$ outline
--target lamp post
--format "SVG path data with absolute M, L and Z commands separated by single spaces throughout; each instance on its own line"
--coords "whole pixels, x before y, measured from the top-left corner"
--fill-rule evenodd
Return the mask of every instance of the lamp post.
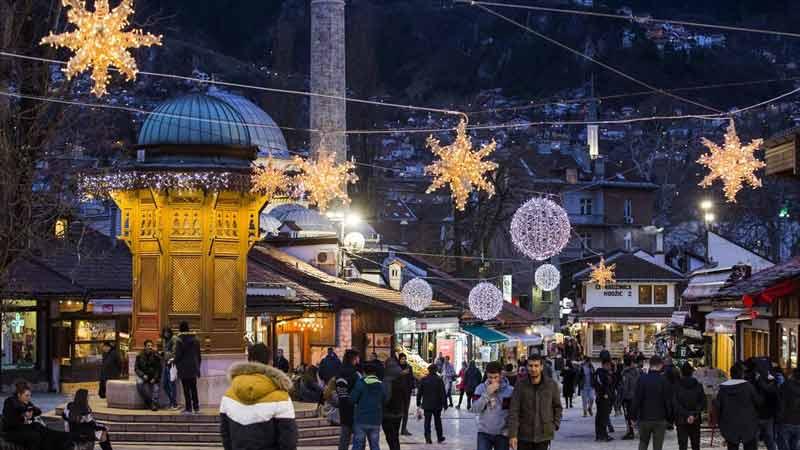
M 712 210 L 714 206 L 713 202 L 707 199 L 700 202 L 700 208 L 703 213 L 703 217 L 705 232 L 705 261 L 707 265 L 709 262 L 709 230 L 711 225 L 715 220 L 715 215 Z
M 344 249 L 345 229 L 346 225 L 354 226 L 361 222 L 361 216 L 357 213 L 353 211 L 330 211 L 325 214 L 332 222 L 339 222 L 339 230 L 338 234 L 339 242 L 339 260 L 338 269 L 339 275 L 341 275 L 344 267 Z

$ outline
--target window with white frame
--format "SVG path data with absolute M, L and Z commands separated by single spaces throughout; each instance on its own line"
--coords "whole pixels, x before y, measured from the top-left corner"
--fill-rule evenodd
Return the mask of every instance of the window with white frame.
M 580 201 L 580 215 L 592 215 L 593 203 L 593 202 L 591 198 L 581 198 Z
M 632 209 L 632 200 L 630 199 L 625 199 L 624 202 L 624 216 L 627 220 L 628 218 L 632 219 L 633 218 Z

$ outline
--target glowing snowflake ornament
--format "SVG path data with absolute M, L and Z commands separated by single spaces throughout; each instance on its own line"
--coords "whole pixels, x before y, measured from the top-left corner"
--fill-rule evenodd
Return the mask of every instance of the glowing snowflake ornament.
M 474 287 L 470 292 L 468 299 L 468 303 L 471 313 L 479 319 L 486 321 L 494 318 L 501 312 L 504 300 L 503 293 L 493 284 L 486 282 L 481 282 Z
M 75 52 L 63 70 L 69 80 L 80 72 L 91 69 L 94 83 L 92 93 L 99 97 L 107 93 L 107 86 L 110 80 L 109 67 L 115 67 L 130 81 L 134 79 L 138 70 L 136 62 L 127 49 L 161 44 L 161 36 L 144 33 L 138 29 L 123 31 L 129 24 L 128 17 L 134 13 L 132 0 L 124 0 L 114 9 L 110 10 L 108 0 L 95 0 L 93 12 L 88 11 L 81 0 L 63 0 L 63 6 L 70 8 L 67 15 L 68 21 L 76 26 L 76 30 L 56 35 L 51 32 L 49 36 L 43 38 L 40 43 L 60 47 L 66 47 Z
M 254 171 L 251 178 L 251 192 L 259 193 L 270 199 L 279 192 L 285 191 L 290 183 L 289 177 L 285 175 L 282 169 L 275 166 L 271 158 L 269 158 L 266 165 L 259 165 Z
M 601 289 L 605 289 L 606 285 L 616 282 L 614 270 L 617 264 L 612 264 L 606 267 L 604 258 L 601 257 L 601 259 L 599 263 L 595 265 L 588 264 L 592 269 L 589 280 L 600 286 Z
M 702 187 L 709 187 L 717 179 L 722 181 L 725 196 L 728 202 L 736 202 L 736 196 L 746 181 L 753 188 L 761 187 L 762 183 L 755 173 L 758 169 L 765 167 L 765 163 L 756 158 L 754 152 L 763 144 L 763 139 L 755 139 L 746 145 L 742 145 L 736 132 L 734 123 L 732 119 L 726 131 L 723 148 L 704 137 L 701 142 L 710 149 L 710 153 L 701 155 L 697 162 L 707 167 L 710 171 L 698 185 Z
M 544 264 L 537 268 L 534 276 L 536 285 L 544 291 L 552 291 L 560 284 L 560 272 L 556 267 L 550 264 Z
M 569 241 L 571 227 L 567 213 L 563 208 L 551 200 L 537 197 L 529 200 L 516 211 L 512 219 L 510 230 L 512 241 L 521 252 L 532 259 L 541 261 L 559 254 Z
M 416 312 L 422 311 L 432 303 L 433 293 L 432 289 L 428 282 L 420 278 L 414 278 L 405 284 L 401 292 L 401 296 L 406 306 L 410 309 Z
M 295 182 L 308 194 L 308 198 L 311 203 L 316 205 L 321 212 L 325 211 L 333 200 L 340 199 L 346 204 L 351 203 L 347 191 L 347 184 L 356 182 L 359 178 L 352 172 L 356 166 L 349 161 L 336 165 L 335 158 L 335 153 L 326 151 L 319 151 L 316 160 L 305 160 L 296 156 L 293 161 L 302 173 L 295 177 Z
M 477 151 L 473 151 L 471 139 L 466 131 L 466 120 L 462 119 L 457 126 L 455 140 L 450 145 L 441 146 L 439 140 L 430 135 L 427 140 L 427 147 L 440 159 L 425 167 L 425 173 L 433 175 L 434 180 L 425 193 L 431 193 L 447 185 L 449 186 L 457 209 L 463 211 L 470 193 L 475 189 L 487 192 L 490 197 L 494 195 L 494 185 L 485 177 L 486 173 L 495 170 L 498 166 L 495 162 L 482 161 L 495 150 L 497 144 L 494 140 Z

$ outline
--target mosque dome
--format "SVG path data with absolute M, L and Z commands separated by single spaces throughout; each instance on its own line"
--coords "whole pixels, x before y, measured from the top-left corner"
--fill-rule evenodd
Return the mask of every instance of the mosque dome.
M 251 101 L 244 97 L 230 93 L 212 86 L 207 94 L 223 101 L 232 107 L 241 114 L 251 137 L 251 144 L 258 147 L 258 156 L 288 159 L 290 155 L 283 133 L 274 120 L 261 108 Z
M 244 117 L 237 109 L 221 99 L 207 95 L 195 93 L 175 98 L 162 103 L 145 120 L 138 137 L 138 144 L 142 146 L 173 145 L 215 145 L 249 147 L 254 145 Z
M 304 233 L 321 234 L 336 234 L 336 229 L 332 221 L 317 211 L 309 209 L 297 204 L 283 204 L 276 207 L 269 211 L 266 215 L 276 219 L 282 224 L 289 221 L 295 222 Z

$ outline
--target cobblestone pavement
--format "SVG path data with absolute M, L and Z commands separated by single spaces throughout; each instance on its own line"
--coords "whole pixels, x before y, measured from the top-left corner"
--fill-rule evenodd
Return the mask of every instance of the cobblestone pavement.
M 551 450 L 638 450 L 638 440 L 630 440 L 624 441 L 620 439 L 625 430 L 624 419 L 620 416 L 616 417 L 612 415 L 611 419 L 616 432 L 612 434 L 616 439 L 607 443 L 599 443 L 594 441 L 594 417 L 582 417 L 578 398 L 574 407 L 565 411 L 561 428 L 551 446 Z M 462 409 L 449 408 L 443 415 L 443 425 L 446 438 L 445 443 L 428 445 L 424 443 L 423 421 L 412 419 L 408 427 L 414 436 L 401 438 L 401 448 L 418 450 L 474 450 L 476 446 L 476 428 L 474 415 Z M 677 445 L 675 431 L 668 431 L 664 446 L 665 450 L 677 450 Z M 154 450 L 158 447 L 151 446 L 113 446 L 118 450 L 141 450 L 146 448 Z M 702 433 L 701 447 L 710 449 L 710 434 L 706 432 Z M 180 447 L 181 450 L 208 450 L 215 447 Z M 714 441 L 714 448 L 722 448 L 718 434 Z M 382 439 L 381 450 L 388 450 L 388 446 Z M 319 450 L 330 450 L 336 447 L 320 447 Z

